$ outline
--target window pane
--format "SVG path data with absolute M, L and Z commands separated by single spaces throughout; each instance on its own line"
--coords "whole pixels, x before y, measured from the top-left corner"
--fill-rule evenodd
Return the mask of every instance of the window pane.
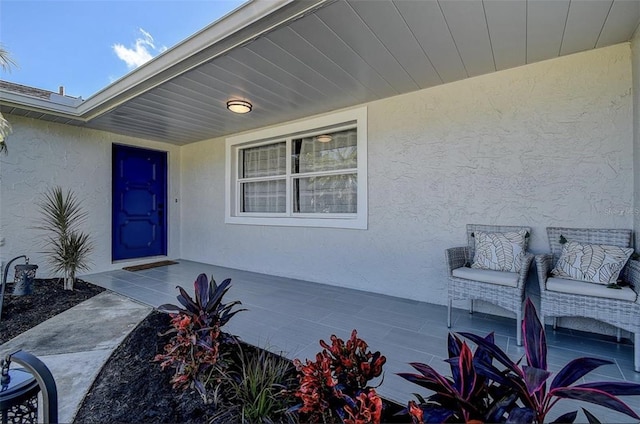
M 292 148 L 293 158 L 293 173 L 299 173 L 325 171 L 344 169 L 352 169 L 357 167 L 357 133 L 356 128 L 342 131 L 324 134 L 323 137 L 330 138 L 327 142 L 318 141 L 319 136 L 307 137 L 300 139 L 294 139 Z
M 271 181 L 249 182 L 241 184 L 243 204 L 241 209 L 244 212 L 284 213 L 286 210 L 286 185 L 285 180 L 269 180 Z
M 242 158 L 242 166 L 240 178 L 249 178 L 269 176 L 282 175 L 286 174 L 286 143 L 282 142 L 273 144 L 243 149 L 241 150 Z
M 357 174 L 346 174 L 344 175 L 336 175 L 294 179 L 294 211 L 301 213 L 357 213 Z

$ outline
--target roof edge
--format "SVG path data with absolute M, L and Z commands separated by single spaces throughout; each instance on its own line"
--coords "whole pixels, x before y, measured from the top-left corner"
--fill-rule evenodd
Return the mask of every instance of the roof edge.
M 87 121 L 78 114 L 78 105 L 66 104 L 55 102 L 50 99 L 41 98 L 1 88 L 0 89 L 0 98 L 3 105 L 53 115 L 81 121 Z
M 90 97 L 78 106 L 77 114 L 87 120 L 92 119 L 144 92 L 185 72 L 221 54 L 220 52 L 213 54 L 204 54 L 209 49 L 230 38 L 277 11 L 289 5 L 299 6 L 304 5 L 304 11 L 315 8 L 329 0 L 315 0 L 302 2 L 294 0 L 251 0 L 160 55 L 151 60 Z M 232 43 L 231 47 L 224 48 L 223 53 L 236 46 L 243 44 L 265 32 L 264 28 L 255 30 Z M 293 7 L 292 11 L 279 18 L 278 23 L 283 23 L 301 14 L 300 7 Z

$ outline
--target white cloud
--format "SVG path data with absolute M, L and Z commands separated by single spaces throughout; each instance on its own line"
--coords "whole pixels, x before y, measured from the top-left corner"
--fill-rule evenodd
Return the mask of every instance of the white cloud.
M 128 68 L 131 69 L 138 67 L 142 65 L 153 58 L 156 53 L 161 53 L 167 49 L 165 46 L 158 48 L 154 45 L 154 40 L 150 33 L 141 28 L 139 30 L 141 36 L 136 39 L 132 48 L 128 48 L 121 44 L 114 44 L 112 47 L 118 58 L 125 62 Z

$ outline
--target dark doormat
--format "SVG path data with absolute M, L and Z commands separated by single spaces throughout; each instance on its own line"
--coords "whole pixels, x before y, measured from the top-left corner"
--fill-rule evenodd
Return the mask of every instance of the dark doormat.
M 123 267 L 123 270 L 135 272 L 136 271 L 144 270 L 159 267 L 170 265 L 178 264 L 179 263 L 175 261 L 165 260 L 166 261 L 161 261 L 152 263 L 144 264 L 133 266 Z

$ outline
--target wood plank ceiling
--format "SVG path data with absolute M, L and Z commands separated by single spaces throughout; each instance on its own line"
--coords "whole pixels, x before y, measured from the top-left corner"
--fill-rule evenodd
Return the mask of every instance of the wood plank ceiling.
M 339 0 L 327 2 L 304 16 L 282 24 L 185 72 L 153 86 L 85 122 L 41 114 L 37 118 L 61 121 L 122 134 L 181 145 L 283 122 L 476 76 L 583 51 L 629 41 L 640 22 L 640 1 L 636 0 L 373 0 Z M 230 98 L 246 99 L 253 104 L 253 111 L 245 115 L 235 115 L 226 110 L 225 105 Z M 3 106 L 2 112 L 22 114 L 39 113 Z

